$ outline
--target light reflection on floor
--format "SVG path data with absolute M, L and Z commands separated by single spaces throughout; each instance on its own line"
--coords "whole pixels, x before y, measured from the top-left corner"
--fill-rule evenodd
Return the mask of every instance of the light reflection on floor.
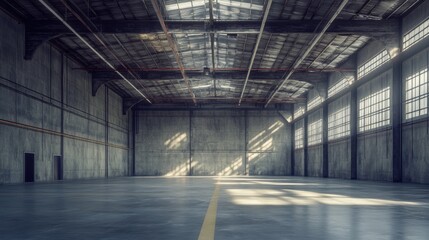
M 409 184 L 398 184 L 386 182 L 354 181 L 348 180 L 295 177 L 240 177 L 238 178 L 217 178 L 217 184 L 221 185 L 222 193 L 219 203 L 216 227 L 216 239 L 256 239 L 352 239 L 356 240 L 379 239 L 393 240 L 426 239 L 429 235 L 429 189 L 427 185 Z

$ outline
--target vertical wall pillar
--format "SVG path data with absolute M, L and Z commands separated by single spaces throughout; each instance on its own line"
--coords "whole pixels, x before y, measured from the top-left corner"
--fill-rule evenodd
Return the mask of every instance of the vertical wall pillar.
M 132 158 L 131 175 L 134 176 L 136 175 L 135 171 L 136 155 L 136 150 L 135 146 L 136 146 L 135 142 L 136 138 L 136 128 L 137 116 L 137 112 L 134 110 L 132 110 L 132 119 L 131 123 L 132 141 Z
M 357 89 L 354 85 L 351 89 L 350 108 L 350 135 L 351 165 L 351 179 L 357 179 L 357 142 L 358 114 L 358 110 L 357 104 L 358 106 L 357 95 Z
M 61 85 L 60 83 L 61 91 L 61 113 L 60 118 L 61 124 L 60 128 L 61 133 L 60 140 L 60 154 L 64 164 L 65 159 L 64 156 L 64 94 L 65 96 L 64 92 L 65 80 L 66 80 L 64 70 L 65 70 L 64 59 L 65 58 L 62 52 L 61 55 Z
M 295 174 L 295 141 L 295 122 L 291 124 L 291 173 L 290 171 L 291 176 L 294 176 Z
M 323 104 L 322 108 L 323 113 L 322 124 L 322 132 L 323 152 L 323 176 L 324 178 L 328 178 L 329 177 L 329 173 L 328 148 L 328 105 L 326 101 Z
M 192 158 L 192 126 L 193 110 L 189 110 L 189 171 L 188 175 L 191 176 L 193 175 Z
M 132 139 L 133 139 L 132 145 L 133 147 L 133 154 L 132 167 L 131 172 L 132 176 L 135 176 L 136 174 L 136 137 L 139 131 L 138 126 L 139 128 L 139 120 L 138 115 L 139 117 L 139 112 L 135 110 L 133 110 L 132 131 L 133 135 Z
M 248 112 L 249 111 L 245 110 L 245 117 L 244 121 L 245 123 L 244 132 L 245 136 L 244 143 L 244 159 L 243 163 L 244 167 L 244 175 L 248 175 L 248 165 L 247 167 L 248 161 L 247 155 L 248 149 Z
M 397 57 L 393 59 L 393 68 L 392 91 L 392 124 L 393 128 L 392 133 L 393 141 L 392 139 L 393 151 L 392 155 L 393 177 L 393 182 L 402 182 L 402 104 L 403 94 L 402 67 L 402 63 L 401 58 Z M 401 20 L 400 29 L 398 35 L 398 39 L 402 39 L 402 22 Z M 400 52 L 402 52 L 403 48 L 402 41 L 398 41 Z
M 106 86 L 105 89 L 105 178 L 108 178 L 108 174 L 109 168 L 108 163 L 109 165 L 109 156 L 108 152 L 109 144 L 109 107 L 109 90 Z
M 303 119 L 304 123 L 303 130 L 303 138 L 304 162 L 304 176 L 308 176 L 308 139 L 308 115 L 306 115 Z
M 401 109 L 402 105 L 401 101 L 402 99 L 402 65 L 398 57 L 393 60 L 393 70 L 392 93 L 392 120 L 393 130 L 392 134 L 393 138 L 393 165 L 393 182 L 402 182 L 402 113 Z

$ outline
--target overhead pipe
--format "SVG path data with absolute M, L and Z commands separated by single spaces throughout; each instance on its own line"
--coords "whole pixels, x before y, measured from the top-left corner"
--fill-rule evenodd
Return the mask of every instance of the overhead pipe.
M 49 11 L 60 21 L 77 37 L 106 64 L 125 81 L 145 99 L 148 103 L 153 103 L 138 89 L 121 73 L 104 57 L 93 47 L 72 27 L 48 4 L 43 0 L 37 0 Z
M 301 57 L 297 59 L 294 63 L 291 70 L 289 72 L 285 78 L 277 87 L 275 91 L 271 94 L 266 103 L 263 107 L 267 107 L 268 105 L 273 99 L 283 86 L 289 79 L 296 70 L 294 70 L 298 67 L 311 51 L 323 36 L 324 34 L 331 25 L 332 23 L 340 13 L 349 1 L 350 0 L 343 0 L 342 2 L 336 11 L 324 27 L 320 33 L 316 35 L 316 36 L 312 41 L 310 45 Z
M 264 30 L 270 9 L 270 8 L 272 4 L 272 0 L 268 0 L 264 15 L 260 28 L 257 40 L 251 59 L 247 74 L 243 87 L 239 100 L 238 104 L 240 107 L 242 100 L 243 96 L 251 73 L 254 62 L 258 49 Z
M 96 39 L 102 46 L 106 48 L 109 53 L 118 61 L 123 68 L 127 70 L 127 72 L 136 80 L 140 79 L 132 71 L 116 54 L 113 49 L 100 38 L 94 30 L 95 29 L 99 32 L 96 25 L 90 20 L 91 19 L 86 18 L 92 26 L 91 28 L 79 13 L 78 13 L 79 12 L 84 15 L 82 12 L 74 2 L 71 2 L 72 8 L 69 4 L 69 0 L 61 0 L 66 8 L 67 9 L 79 20 Z M 145 89 L 143 85 L 140 82 L 140 86 L 144 89 Z
M 171 35 L 168 31 L 167 27 L 164 20 L 159 6 L 157 0 L 151 0 L 151 2 L 153 6 L 159 22 L 163 30 L 163 31 L 167 38 L 169 44 L 172 50 L 177 62 L 179 66 L 179 69 L 181 73 L 187 87 L 189 93 L 195 105 L 196 104 L 197 104 L 196 98 L 194 93 L 193 92 L 192 87 L 188 78 L 185 72 L 185 69 L 180 57 L 177 47 Z

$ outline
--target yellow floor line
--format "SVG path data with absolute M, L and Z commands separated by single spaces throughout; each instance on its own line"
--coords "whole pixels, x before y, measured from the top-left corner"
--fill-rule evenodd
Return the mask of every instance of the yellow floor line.
M 203 224 L 201 228 L 201 229 L 198 240 L 214 240 L 217 210 L 218 200 L 220 188 L 220 185 L 216 184 L 215 188 L 206 213 Z

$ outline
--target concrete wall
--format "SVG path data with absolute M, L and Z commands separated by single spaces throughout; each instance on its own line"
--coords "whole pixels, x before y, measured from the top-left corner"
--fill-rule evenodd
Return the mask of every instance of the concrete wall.
M 404 126 L 402 136 L 403 136 L 402 157 L 403 182 L 410 182 L 429 183 L 429 121 L 425 120 L 427 121 L 423 121 Z
M 385 131 L 362 135 L 358 136 L 357 157 L 357 175 L 358 179 L 371 180 L 392 181 L 392 132 L 391 130 Z
M 360 129 L 359 120 L 358 123 L 357 156 L 357 175 L 358 179 L 392 181 L 393 168 L 392 163 L 392 156 L 393 152 L 392 147 L 392 131 L 391 127 L 392 119 L 391 109 L 390 112 L 390 124 L 363 132 Z M 392 71 L 389 70 L 368 82 L 358 88 L 357 93 L 358 103 L 359 105 L 360 100 L 365 98 L 372 94 L 384 89 L 386 86 L 390 88 L 390 95 L 391 97 L 392 75 Z M 360 115 L 358 106 L 358 108 L 358 118 Z M 392 105 L 390 102 L 390 110 Z
M 136 112 L 136 116 L 135 149 L 136 160 L 135 167 L 135 175 L 189 175 L 190 167 L 190 111 L 146 111 L 144 112 Z
M 128 173 L 128 160 L 127 145 L 128 127 L 127 116 L 121 116 L 121 99 L 115 93 L 102 87 L 95 98 L 91 96 L 91 88 L 90 75 L 86 72 L 72 69 L 79 66 L 62 56 L 60 52 L 48 44 L 44 45 L 37 50 L 32 60 L 28 61 L 24 60 L 24 26 L 15 22 L 0 12 L 0 31 L 7 34 L 0 34 L 0 183 L 16 183 L 23 182 L 24 164 L 24 153 L 35 153 L 35 182 L 53 181 L 53 157 L 63 155 L 64 179 L 98 178 L 106 176 L 106 152 L 108 156 L 108 171 L 111 176 L 122 176 Z M 107 132 L 110 144 L 107 152 L 105 146 Z M 109 114 L 106 116 L 106 101 L 108 104 Z M 62 113 L 64 117 L 62 122 Z
M 314 145 L 308 146 L 308 165 L 307 170 L 308 172 L 308 176 L 315 177 L 322 177 L 323 175 L 323 145 L 322 143 Z M 319 109 L 314 112 L 308 115 L 308 124 L 307 129 L 311 129 L 309 127 L 311 123 L 315 122 L 322 118 L 323 118 L 323 109 Z
M 350 134 L 349 130 L 347 136 L 336 138 L 329 140 L 328 145 L 328 176 L 334 178 L 340 178 L 351 179 L 351 155 Z M 334 113 L 350 106 L 350 94 L 347 93 L 341 97 L 330 103 L 329 102 L 328 109 L 329 115 L 334 114 Z M 348 115 L 350 120 L 350 109 Z M 330 127 L 328 124 L 328 130 Z
M 323 145 L 316 145 L 314 146 L 309 146 L 308 149 L 308 168 L 307 166 L 308 172 L 308 176 L 313 177 L 322 177 L 323 175 Z
M 351 147 L 349 138 L 341 141 L 333 141 L 328 144 L 328 161 L 329 171 L 328 176 L 332 178 L 336 178 L 351 179 Z
M 283 175 L 290 174 L 290 156 L 291 150 L 290 127 L 276 111 L 199 110 L 167 111 L 153 111 L 137 111 L 136 142 L 136 175 L 193 175 L 197 176 L 208 175 Z
M 295 150 L 295 157 L 294 174 L 296 176 L 305 176 L 304 165 L 305 164 L 304 157 L 304 149 L 299 149 Z
M 429 1 L 427 0 L 423 2 L 418 6 L 418 7 L 413 10 L 413 12 L 404 17 L 402 23 L 402 31 L 404 34 L 415 28 L 416 26 L 428 18 L 426 17 L 429 16 Z
M 393 146 L 392 123 L 384 126 L 358 133 L 357 142 L 357 179 L 393 181 Z M 402 182 L 429 183 L 429 128 L 428 112 L 423 115 L 412 119 L 403 118 L 402 129 Z M 349 136 L 339 139 L 333 140 L 328 143 L 328 153 L 329 177 L 351 178 L 351 141 Z M 397 44 L 393 39 L 385 39 L 384 42 L 373 39 L 357 52 L 356 56 L 346 61 L 342 67 L 351 67 L 360 66 L 385 49 L 394 57 L 398 51 Z M 402 69 L 402 80 L 404 84 L 406 78 L 415 73 L 429 68 L 429 49 L 422 49 L 420 53 L 403 62 Z M 419 24 L 426 20 L 429 13 L 429 1 L 425 1 L 402 19 L 402 32 L 406 33 L 413 29 Z M 358 99 L 367 96 L 376 86 L 378 82 L 388 80 L 391 88 L 393 80 L 393 69 L 389 70 L 365 84 L 358 81 L 350 86 L 353 88 L 358 86 Z M 295 175 L 303 176 L 304 149 L 299 149 L 294 151 L 295 161 Z M 319 168 L 319 162 L 312 163 L 311 159 L 318 156 L 320 152 L 318 148 L 310 146 L 308 150 L 308 172 Z M 331 86 L 344 77 L 345 73 L 330 73 L 329 84 Z M 335 102 L 346 94 L 350 94 L 350 90 L 345 90 L 335 96 L 331 97 Z M 314 95 L 314 89 L 308 93 L 310 100 Z M 422 96 L 427 102 L 425 106 L 429 106 L 429 97 Z M 299 121 L 294 123 L 295 127 L 303 123 Z M 424 38 L 422 42 L 428 42 L 429 38 Z M 403 103 L 402 112 L 404 113 L 405 107 Z M 298 109 L 298 103 L 293 108 Z M 392 97 L 392 91 L 389 96 Z M 403 102 L 405 98 L 402 96 Z
M 294 156 L 295 163 L 294 164 L 294 175 L 297 176 L 303 176 L 305 175 L 304 166 L 304 149 L 302 148 L 298 148 L 300 149 L 295 149 Z M 304 120 L 298 120 L 294 125 L 294 129 L 300 129 L 300 128 L 304 129 Z
M 192 168 L 192 175 L 237 175 L 245 173 L 244 160 L 245 162 L 245 122 L 244 111 L 234 111 L 193 111 L 191 121 L 191 136 Z
M 406 119 L 404 110 L 403 119 L 404 123 L 402 130 L 402 158 L 403 182 L 412 182 L 429 183 L 429 121 L 427 113 L 417 117 L 409 119 Z M 429 64 L 428 60 L 429 54 L 429 49 L 425 49 L 425 50 L 407 60 L 403 64 L 403 74 L 404 84 L 406 78 L 414 74 L 429 69 Z M 427 107 L 429 100 L 427 96 L 421 100 L 425 101 Z
M 247 111 L 247 130 L 247 155 L 249 174 L 252 175 L 289 175 L 291 172 L 291 166 L 290 162 L 291 156 L 291 126 L 281 118 L 277 112 L 273 111 Z

